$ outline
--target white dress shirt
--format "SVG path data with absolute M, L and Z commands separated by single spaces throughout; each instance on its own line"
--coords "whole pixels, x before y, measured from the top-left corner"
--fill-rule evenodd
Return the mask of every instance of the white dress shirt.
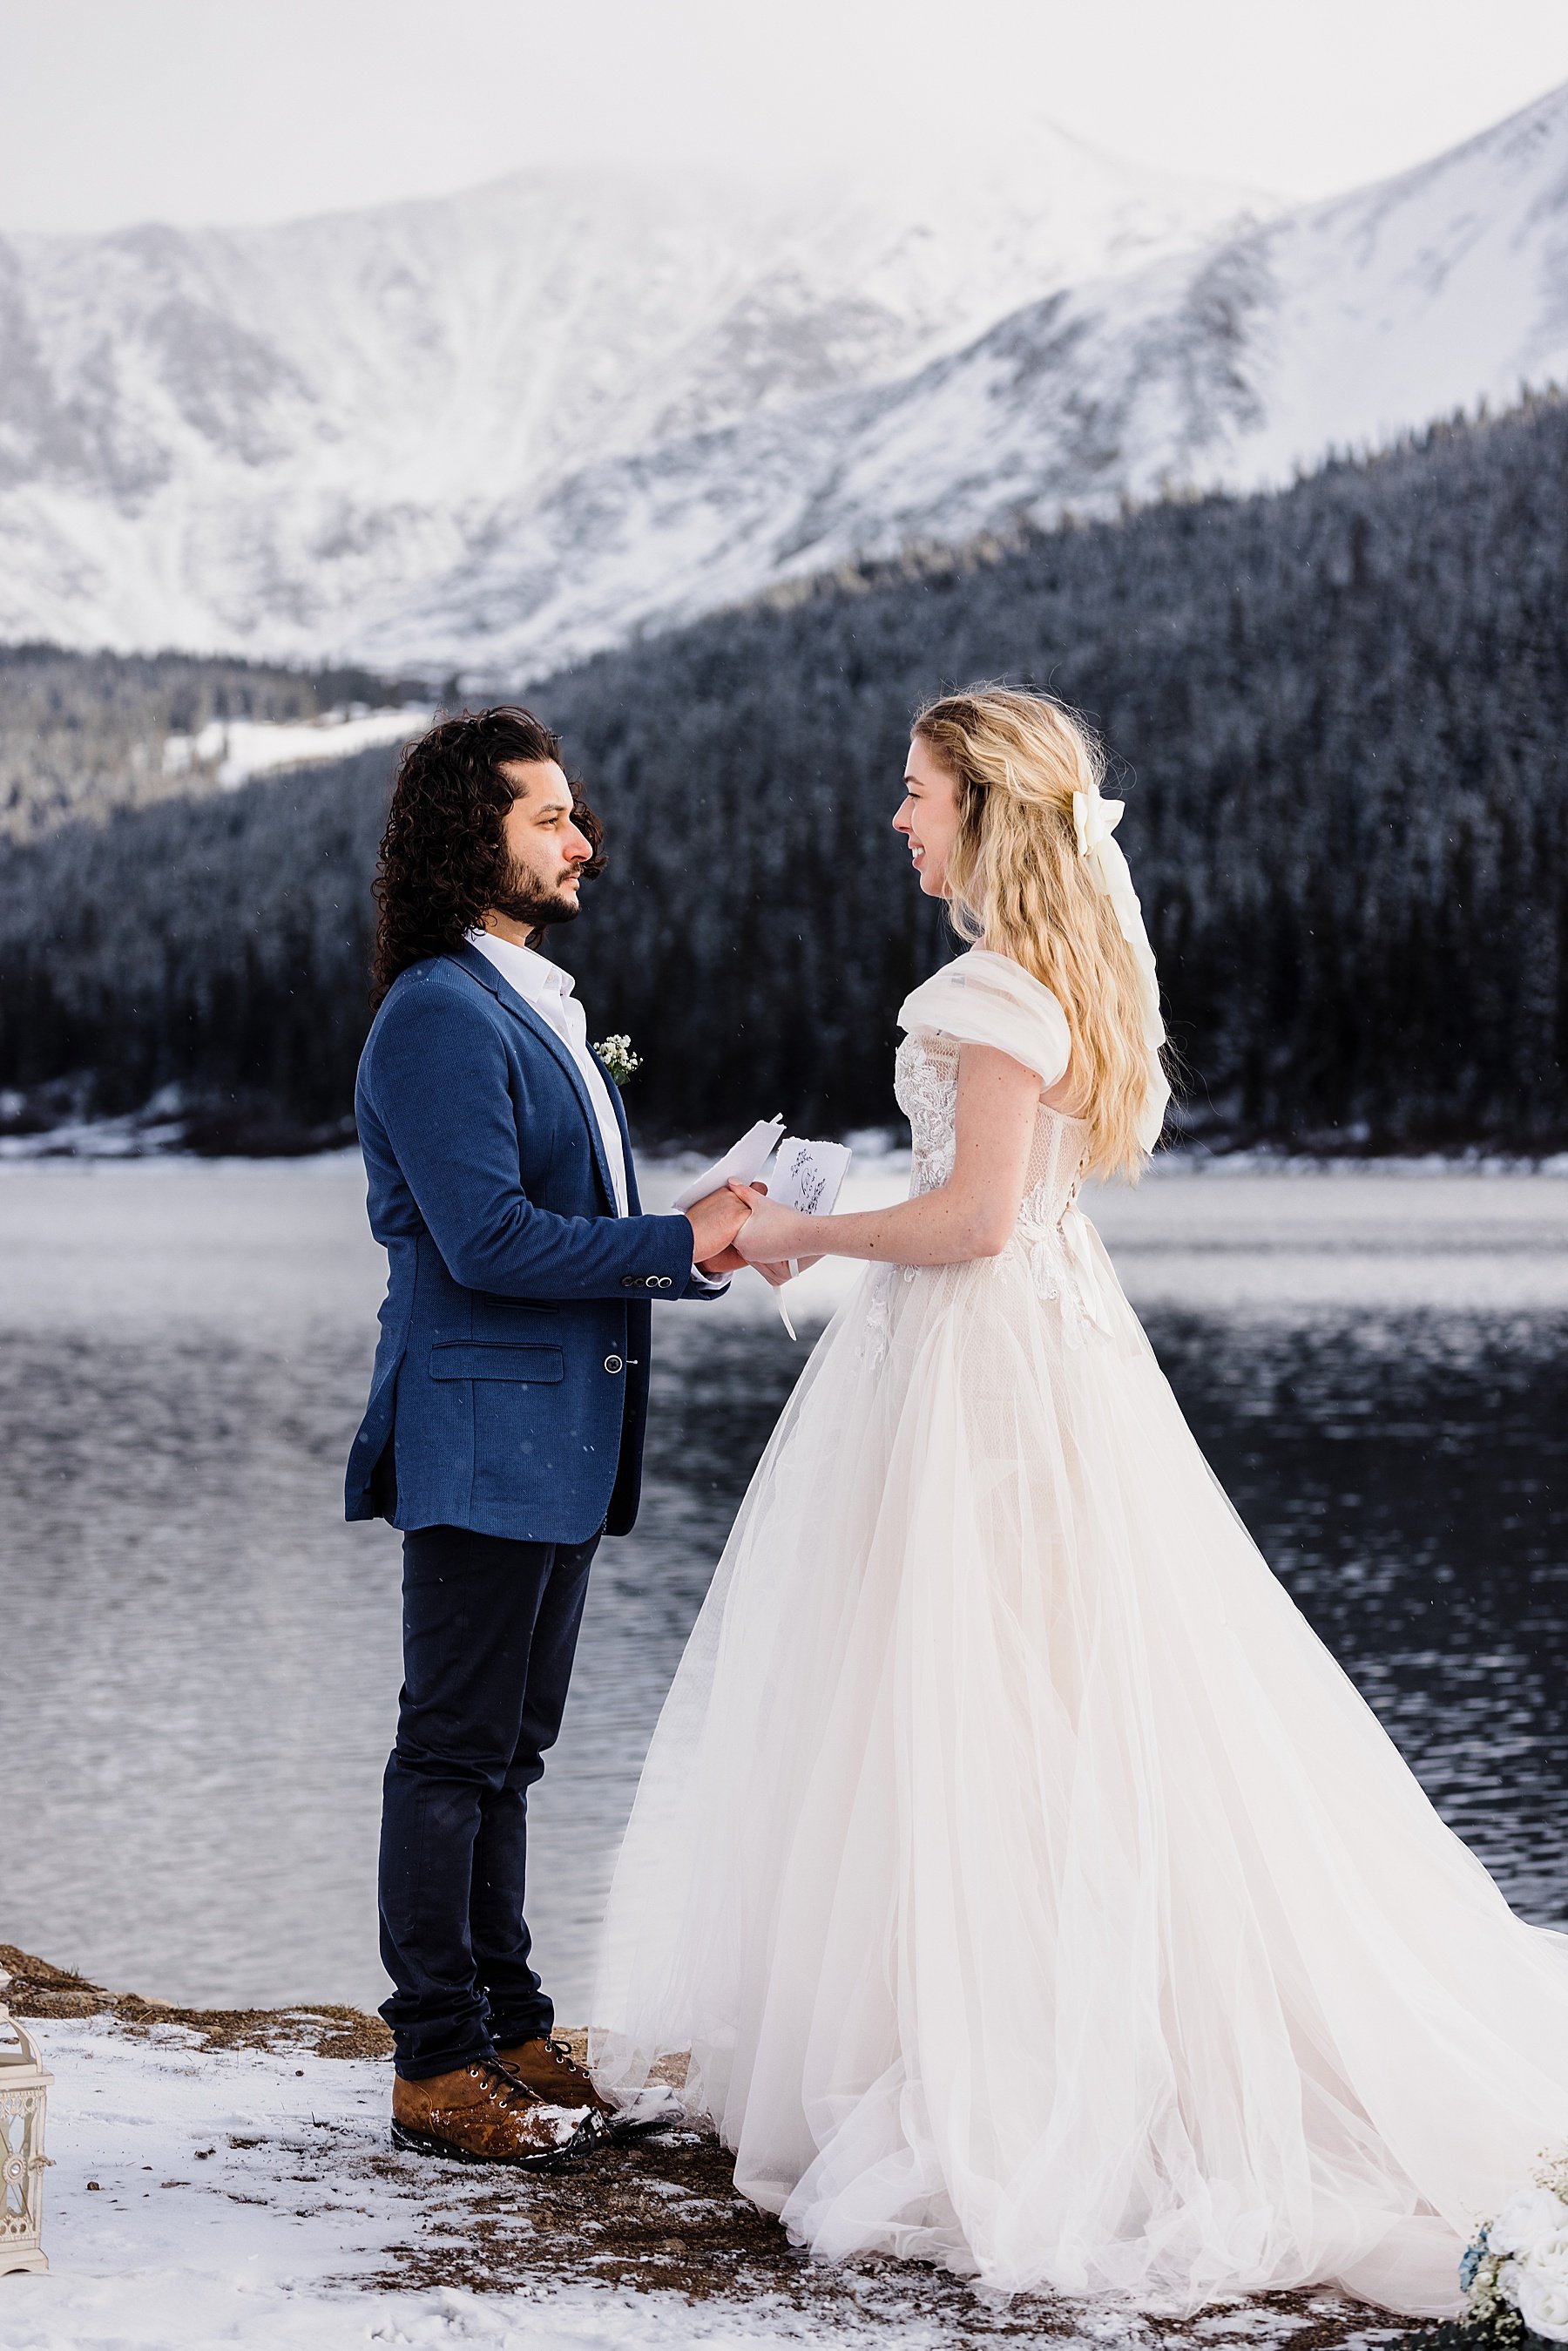
M 479 949 L 512 987 L 547 1023 L 566 1046 L 588 1094 L 609 1167 L 617 1215 L 626 1217 L 628 1206 L 627 1173 L 621 1134 L 606 1073 L 587 1046 L 586 1015 L 575 997 L 575 977 L 535 951 L 514 944 L 486 931 L 473 930 L 467 935 L 468 943 Z

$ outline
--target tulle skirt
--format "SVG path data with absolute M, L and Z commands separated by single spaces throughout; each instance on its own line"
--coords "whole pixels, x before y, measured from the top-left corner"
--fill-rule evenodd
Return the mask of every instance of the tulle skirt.
M 657 1729 L 614 1883 L 596 1999 L 600 2078 L 629 2088 L 662 2056 L 690 2052 L 685 2100 L 735 2151 L 737 2185 L 821 2256 L 883 2252 L 937 2262 L 1004 2293 L 1041 2289 L 1185 2313 L 1220 2294 L 1330 2282 L 1402 2313 L 1451 2313 L 1463 2240 L 1568 2130 L 1568 1938 L 1524 1925 L 1432 1808 L 1376 1719 L 1275 1580 L 1204 1462 L 1090 1227 L 1076 1218 L 1077 1286 L 1038 1278 L 1021 1251 L 966 1268 L 871 1270 L 823 1336 L 755 1475 Z

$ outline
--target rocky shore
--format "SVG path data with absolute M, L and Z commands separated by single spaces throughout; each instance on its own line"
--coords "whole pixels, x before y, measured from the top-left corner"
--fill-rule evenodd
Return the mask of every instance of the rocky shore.
M 1231 2340 L 1308 2351 L 1394 2345 L 1402 2330 L 1329 2294 L 1288 2294 L 1225 2304 L 1182 2322 L 1132 2319 L 1032 2297 L 992 2308 L 956 2279 L 894 2261 L 827 2267 L 801 2256 L 775 2222 L 735 2194 L 730 2160 L 711 2135 L 678 2126 L 552 2176 L 519 2175 L 425 2161 L 393 2151 L 387 2130 L 390 2041 L 379 2019 L 328 2004 L 269 2011 L 193 2011 L 103 1987 L 1 1943 L 15 2012 L 30 2020 L 54 2072 L 45 2219 L 49 2276 L 0 2278 L 0 2338 L 10 2351 L 200 2351 L 219 2344 L 262 2351 L 340 2351 L 358 2344 L 493 2345 L 518 2351 L 787 2342 L 958 2351 L 991 2344 L 1045 2342 L 1190 2351 Z

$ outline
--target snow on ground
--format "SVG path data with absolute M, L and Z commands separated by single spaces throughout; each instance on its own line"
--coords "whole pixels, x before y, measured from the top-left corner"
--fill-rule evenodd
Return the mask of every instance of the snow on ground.
M 213 719 L 195 735 L 171 734 L 163 743 L 163 772 L 182 775 L 197 767 L 215 767 L 217 783 L 224 789 L 235 789 L 259 774 L 343 757 L 381 745 L 401 743 L 424 731 L 435 715 L 431 705 L 410 704 L 395 708 L 370 710 L 359 705 L 330 712 L 315 720 L 292 722 Z
M 775 2225 L 733 2197 L 719 2151 L 689 2131 L 601 2156 L 570 2180 L 441 2165 L 391 2151 L 387 2128 L 390 2073 L 385 2061 L 322 2057 L 306 2050 L 207 2047 L 182 2026 L 134 2032 L 109 2013 L 32 2020 L 53 2073 L 45 2217 L 48 2274 L 0 2277 L 0 2342 L 10 2351 L 344 2351 L 358 2346 L 494 2346 L 494 2351 L 655 2351 L 786 2342 L 949 2351 L 1008 2341 L 1189 2351 L 1234 2336 L 1282 2349 L 1296 2335 L 1317 2350 L 1386 2344 L 1397 2330 L 1324 2294 L 1222 2308 L 1179 2326 L 1038 2304 L 990 2310 L 953 2280 L 895 2262 L 832 2272 L 791 2254 Z M 628 2283 L 628 2255 L 651 2285 Z M 715 2294 L 714 2270 L 728 2262 L 731 2280 Z M 685 2292 L 657 2283 L 661 2273 L 680 2276 Z
M 339 2351 L 351 2345 L 493 2345 L 512 2351 L 751 2341 L 799 2331 L 767 2311 L 703 2314 L 673 2292 L 636 2294 L 592 2283 L 484 2294 L 462 2286 L 401 2284 L 399 2268 L 411 2243 L 450 2219 L 476 2175 L 391 2152 L 386 2125 L 391 2077 L 386 2063 L 201 2048 L 173 2028 L 151 2041 L 126 2039 L 109 2017 L 35 2025 L 57 2079 L 50 2105 L 45 2236 L 51 2273 L 0 2278 L 0 2339 L 9 2351 L 203 2351 L 217 2344 L 275 2351 Z M 517 2182 L 515 2201 L 525 2209 L 532 2183 Z

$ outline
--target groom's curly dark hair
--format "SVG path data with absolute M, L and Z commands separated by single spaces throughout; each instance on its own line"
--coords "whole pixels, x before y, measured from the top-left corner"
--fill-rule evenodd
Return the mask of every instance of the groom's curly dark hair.
M 373 888 L 378 917 L 373 963 L 372 1003 L 379 1005 L 400 973 L 416 962 L 453 950 L 499 896 L 507 863 L 501 826 L 516 795 L 499 769 L 509 762 L 561 761 L 561 738 L 521 705 L 498 705 L 441 721 L 406 747 L 400 761 Z M 590 878 L 603 870 L 603 827 L 571 778 L 575 821 L 596 852 L 581 872 Z

